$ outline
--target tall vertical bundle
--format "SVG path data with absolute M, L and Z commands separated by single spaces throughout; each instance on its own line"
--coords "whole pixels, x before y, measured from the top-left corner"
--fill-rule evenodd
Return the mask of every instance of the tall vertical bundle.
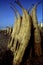
M 10 48 L 13 52 L 13 48 L 17 47 L 16 46 L 15 42 L 17 41 L 16 38 L 16 34 L 18 34 L 20 29 L 21 21 L 21 17 L 19 13 L 18 12 L 15 7 L 13 7 L 15 8 L 11 7 L 15 13 L 15 16 L 17 14 L 15 23 L 14 24 L 13 30 L 11 36 L 10 43 L 9 41 L 8 48 Z M 9 4 L 14 5 L 12 3 Z M 14 45 L 14 46 L 13 47 L 13 45 Z
M 22 23 L 20 31 L 17 37 L 19 42 L 18 45 L 19 43 L 19 48 L 15 50 L 17 50 L 17 51 L 14 55 L 14 59 L 13 63 L 16 65 L 17 65 L 21 62 L 25 51 L 27 46 L 28 46 L 29 40 L 30 40 L 31 32 L 31 19 L 29 14 L 28 16 L 28 12 L 19 4 L 21 3 L 16 2 L 22 9 L 23 12 Z
M 36 10 L 39 3 L 40 5 L 40 2 L 38 2 L 33 8 L 31 14 L 32 19 L 33 21 L 33 25 L 35 29 L 34 32 L 34 42 L 35 54 L 38 56 L 42 55 L 41 54 L 41 40 L 40 33 L 39 29 L 38 24 L 36 13 Z
M 32 16 L 30 15 L 31 19 L 31 33 L 30 44 L 29 49 L 30 47 L 30 52 L 29 56 L 30 58 L 35 56 L 34 45 L 34 28 L 33 23 Z M 32 13 L 31 12 L 31 11 L 34 6 L 34 5 L 33 3 L 29 9 L 28 7 L 28 14 Z

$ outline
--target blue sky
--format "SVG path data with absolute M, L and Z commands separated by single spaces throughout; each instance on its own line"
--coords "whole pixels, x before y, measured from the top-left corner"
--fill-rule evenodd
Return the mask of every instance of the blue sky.
M 13 26 L 15 20 L 15 15 L 12 9 L 10 8 L 9 1 L 11 1 L 11 0 L 0 0 L 0 27 Z M 23 6 L 25 9 L 28 9 L 31 6 L 32 3 L 35 4 L 37 2 L 42 0 L 19 0 L 20 2 Z M 37 18 L 38 18 L 38 21 L 39 23 L 42 22 L 42 3 L 40 5 L 38 5 L 38 7 L 37 7 Z M 16 4 L 15 5 L 20 14 L 22 15 L 21 11 L 22 12 L 21 8 Z M 13 0 L 12 0 L 13 1 Z

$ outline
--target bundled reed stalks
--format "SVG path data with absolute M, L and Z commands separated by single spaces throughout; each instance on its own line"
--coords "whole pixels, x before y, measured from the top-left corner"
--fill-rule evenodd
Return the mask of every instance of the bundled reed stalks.
M 35 4 L 32 10 L 31 15 L 33 21 L 33 25 L 35 29 L 34 32 L 34 44 L 35 54 L 38 56 L 40 56 L 42 52 L 41 51 L 41 40 L 40 31 L 38 26 L 38 22 L 36 14 L 36 12 L 37 6 L 41 3 L 39 2 Z

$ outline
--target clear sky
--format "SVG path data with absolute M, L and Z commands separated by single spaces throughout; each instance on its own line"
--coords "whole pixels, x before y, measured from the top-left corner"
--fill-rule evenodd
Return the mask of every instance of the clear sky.
M 11 0 L 0 0 L 0 27 L 13 26 L 15 20 L 15 15 L 12 9 L 10 8 L 9 1 L 11 1 Z M 28 9 L 31 6 L 32 3 L 35 4 L 37 2 L 42 0 L 19 0 L 20 2 L 23 6 L 25 9 Z M 40 5 L 38 5 L 38 7 L 37 7 L 37 18 L 38 18 L 38 21 L 39 23 L 42 22 L 42 3 Z M 20 14 L 22 15 L 21 12 L 22 12 L 21 8 L 19 6 L 17 6 L 17 4 L 15 4 L 15 5 Z M 13 1 L 13 0 L 12 0 Z

